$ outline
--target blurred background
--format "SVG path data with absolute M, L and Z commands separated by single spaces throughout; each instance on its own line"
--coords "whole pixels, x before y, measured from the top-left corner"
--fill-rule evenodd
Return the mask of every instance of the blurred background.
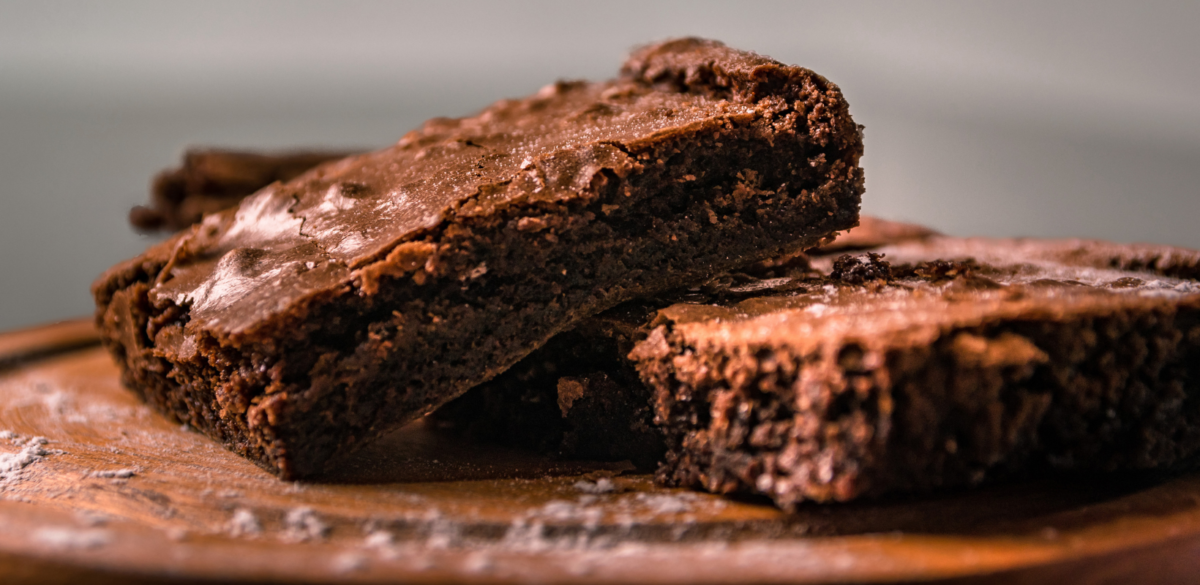
M 632 46 L 672 36 L 701 35 L 814 69 L 842 86 L 857 121 L 866 126 L 866 213 L 923 223 L 955 235 L 1086 237 L 1200 246 L 1200 2 L 766 2 L 636 1 L 576 2 L 150 1 L 0 1 L 0 330 L 91 313 L 89 284 L 107 266 L 141 252 L 153 240 L 136 234 L 126 224 L 129 207 L 146 201 L 150 176 L 176 163 L 186 145 L 258 148 L 386 146 L 429 117 L 469 115 L 497 98 L 526 95 L 557 78 L 610 78 Z

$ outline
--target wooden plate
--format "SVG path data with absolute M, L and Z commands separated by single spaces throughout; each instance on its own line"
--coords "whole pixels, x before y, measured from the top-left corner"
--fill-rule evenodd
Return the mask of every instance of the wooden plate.
M 0 582 L 382 582 L 787 583 L 965 580 L 973 582 L 1191 582 L 1200 572 L 1200 475 L 1047 480 L 925 497 L 832 506 L 810 506 L 788 515 L 764 504 L 654 487 L 648 476 L 629 473 L 626 465 L 550 461 L 527 453 L 464 443 L 415 425 L 398 432 L 352 460 L 323 483 L 284 483 L 206 439 L 153 413 L 120 387 L 116 370 L 84 321 L 0 335 Z

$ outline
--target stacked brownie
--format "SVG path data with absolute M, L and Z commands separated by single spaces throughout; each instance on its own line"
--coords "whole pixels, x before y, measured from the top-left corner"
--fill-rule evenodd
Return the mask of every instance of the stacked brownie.
M 323 164 L 287 182 L 271 183 L 229 210 L 205 216 L 198 225 L 109 270 L 93 285 L 99 330 L 122 370 L 124 382 L 157 409 L 199 429 L 284 478 L 319 475 L 328 462 L 391 429 L 416 419 L 499 373 L 581 320 L 623 302 L 648 297 L 766 259 L 797 252 L 855 224 L 863 186 L 861 133 L 837 87 L 811 71 L 698 39 L 682 39 L 635 51 L 614 81 L 553 83 L 529 98 L 499 101 L 472 118 L 431 120 L 389 148 Z
M 862 137 L 836 87 L 813 73 L 706 41 L 686 39 L 640 49 L 611 83 L 558 83 L 525 100 L 500 102 L 472 119 L 432 121 L 390 149 L 329 162 L 285 183 L 268 184 L 243 202 L 110 272 L 97 283 L 98 320 L 130 386 L 165 413 L 183 419 L 284 477 L 315 476 L 331 460 L 394 426 L 426 414 L 438 428 L 569 457 L 630 460 L 668 485 L 765 495 L 782 507 L 973 484 L 997 478 L 1065 470 L 1171 469 L 1189 465 L 1200 452 L 1200 253 L 1172 248 L 1083 241 L 965 239 L 857 215 Z M 184 165 L 196 185 L 208 180 L 201 165 Z M 171 201 L 205 200 L 201 189 Z

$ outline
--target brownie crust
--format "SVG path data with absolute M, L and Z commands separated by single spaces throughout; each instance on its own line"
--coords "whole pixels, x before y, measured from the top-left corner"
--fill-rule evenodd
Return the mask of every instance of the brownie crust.
M 815 73 L 708 41 L 684 39 L 641 48 L 628 60 L 619 79 L 603 83 L 559 82 L 526 99 L 501 101 L 471 119 L 431 121 L 390 148 L 324 164 L 286 183 L 273 183 L 229 211 L 207 216 L 201 224 L 106 272 L 93 287 L 99 327 L 130 388 L 159 410 L 197 428 L 284 478 L 315 476 L 340 454 L 428 412 L 509 366 L 581 319 L 628 300 L 648 296 L 746 264 L 812 246 L 830 233 L 854 225 L 863 186 L 861 133 L 837 87 Z

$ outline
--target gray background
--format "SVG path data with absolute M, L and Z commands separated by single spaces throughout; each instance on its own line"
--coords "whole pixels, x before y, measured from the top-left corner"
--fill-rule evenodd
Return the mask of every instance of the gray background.
M 148 178 L 192 144 L 244 147 L 384 146 L 432 115 L 466 115 L 499 97 L 524 95 L 557 78 L 608 78 L 631 46 L 666 37 L 695 33 L 813 68 L 841 85 L 859 122 L 866 125 L 867 213 L 922 222 L 952 234 L 1074 236 L 1157 242 L 1200 248 L 1200 33 L 1200 3 L 1024 2 L 519 2 L 515 3 L 229 2 L 69 2 L 0 2 L 0 330 L 90 313 L 89 282 L 107 266 L 139 252 L 151 241 L 130 231 L 125 222 L 128 208 L 145 200 Z

